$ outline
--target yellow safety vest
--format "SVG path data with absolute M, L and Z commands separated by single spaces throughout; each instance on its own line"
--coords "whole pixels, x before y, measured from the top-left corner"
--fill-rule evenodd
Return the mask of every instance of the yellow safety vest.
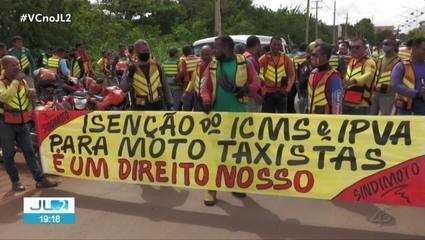
M 402 82 L 405 87 L 411 89 L 415 89 L 416 81 L 416 75 L 411 62 L 410 60 L 403 60 L 404 70 L 405 70 L 403 80 Z M 404 96 L 400 94 L 396 94 L 396 106 L 402 108 L 406 110 L 411 110 L 413 101 L 412 98 Z
M 339 57 L 335 55 L 332 55 L 329 61 L 329 64 L 333 70 L 337 70 L 339 66 Z
M 236 54 L 237 67 L 235 79 L 235 83 L 236 87 L 241 88 L 245 87 L 248 81 L 248 77 L 247 62 L 246 58 L 241 54 Z M 217 60 L 213 59 L 209 66 L 209 71 L 210 71 L 213 89 L 212 94 L 212 102 L 215 102 L 216 93 L 217 85 Z M 243 97 L 238 97 L 238 101 L 242 103 L 248 103 L 250 99 L 249 96 L 241 96 Z
M 185 91 L 188 92 L 196 91 L 194 92 L 199 93 L 200 93 L 200 90 L 202 81 L 203 73 L 205 72 L 206 68 L 206 66 L 203 70 L 203 72 L 201 72 L 201 66 L 202 66 L 201 62 L 199 62 L 196 71 L 196 76 L 193 80 L 188 83 L 188 86 L 187 86 Z
M 260 69 L 259 76 L 262 81 L 272 84 L 276 86 L 278 85 L 282 86 L 283 82 L 281 81 L 288 76 L 287 75 L 285 67 L 285 59 L 284 54 L 281 54 L 278 63 L 273 63 L 273 58 L 270 53 L 267 54 L 263 56 L 265 57 L 267 62 L 267 66 L 263 66 L 260 62 Z
M 11 124 L 20 124 L 28 122 L 31 118 L 30 113 L 30 101 L 28 97 L 28 93 L 27 88 L 25 84 L 19 84 L 16 95 L 4 102 L 4 122 Z M 6 83 L 3 81 L 4 85 Z
M 81 77 L 81 73 L 82 71 L 78 62 L 78 59 L 77 59 L 72 62 L 71 71 L 71 76 L 74 77 L 79 78 Z
M 411 49 L 405 47 L 400 49 L 399 48 L 398 56 L 399 56 L 401 60 L 410 60 L 411 56 Z
M 160 74 L 157 64 L 154 60 L 149 60 L 149 81 L 145 76 L 142 70 L 136 65 L 136 72 L 134 73 L 133 80 L 132 84 L 135 95 L 136 105 L 144 105 L 147 103 L 153 103 L 159 101 L 161 98 L 161 92 L 162 85 L 161 81 Z
M 316 73 L 317 75 L 318 73 L 316 69 L 314 72 L 310 74 L 308 85 L 308 95 L 309 103 L 307 107 L 307 113 L 313 114 L 327 114 L 331 113 L 331 106 L 326 96 L 326 85 L 329 78 L 337 71 L 333 70 L 330 70 L 324 74 L 315 87 L 313 84 Z
M 54 55 L 48 59 L 48 63 L 47 65 L 48 69 L 52 70 L 53 71 L 58 72 L 59 68 L 59 64 L 60 58 Z
M 48 58 L 46 54 L 42 54 L 42 62 L 43 66 L 47 67 L 48 65 Z
M 27 69 L 28 68 L 29 68 L 30 63 L 26 55 L 24 54 L 22 54 L 20 59 L 19 60 L 19 64 L 20 68 L 22 71 Z
M 167 60 L 163 65 L 164 72 L 167 77 L 175 77 L 177 75 L 178 71 L 178 64 L 177 60 Z
M 371 86 L 359 86 L 356 85 L 348 87 L 345 91 L 345 96 L 344 101 L 345 101 L 352 104 L 362 104 L 364 100 L 366 103 L 370 105 L 371 91 Z M 365 68 L 365 64 L 368 59 L 368 58 L 359 62 L 362 64 L 355 63 L 355 58 L 351 59 L 348 65 L 345 77 L 345 81 L 351 80 L 353 77 L 364 74 Z M 354 93 L 361 95 L 361 100 L 359 103 L 355 103 L 348 101 L 349 92 Z
M 184 83 L 187 84 L 191 81 L 196 77 L 196 73 L 195 73 L 197 65 L 199 62 L 200 60 L 201 59 L 195 56 L 188 56 L 186 57 L 181 57 L 181 63 L 185 63 L 186 65 L 186 74 L 185 76 Z
M 400 60 L 401 59 L 397 56 L 395 57 L 394 57 L 386 67 L 386 69 L 382 69 L 383 59 L 383 57 L 380 57 L 378 61 L 376 77 L 375 78 L 375 82 L 374 89 L 377 90 L 381 88 L 383 84 L 384 85 L 389 85 L 389 84 L 391 80 L 391 73 L 394 67 Z

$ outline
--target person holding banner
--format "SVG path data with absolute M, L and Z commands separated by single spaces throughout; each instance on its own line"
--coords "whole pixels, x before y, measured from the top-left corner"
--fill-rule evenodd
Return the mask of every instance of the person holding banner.
M 342 114 L 342 109 L 343 91 L 342 80 L 339 72 L 333 69 L 329 62 L 332 54 L 332 46 L 322 43 L 315 46 L 310 56 L 311 62 L 315 68 L 310 74 L 308 82 L 308 100 L 307 113 L 314 114 Z
M 247 104 L 253 97 L 258 103 L 262 100 L 259 94 L 261 89 L 255 69 L 251 62 L 246 59 L 243 55 L 234 53 L 234 40 L 229 36 L 222 36 L 215 39 L 215 55 L 216 59 L 213 59 L 205 71 L 201 84 L 200 94 L 203 106 L 205 112 L 215 111 L 228 112 L 248 112 Z M 218 192 L 208 190 L 205 195 L 204 204 L 208 206 L 215 205 L 217 201 L 216 194 Z M 238 197 L 245 197 L 244 193 L 232 193 Z
M 345 74 L 344 83 L 345 90 L 343 112 L 344 114 L 359 115 L 367 115 L 369 112 L 371 93 L 371 89 L 376 68 L 376 65 L 373 59 L 369 58 L 366 50 L 367 48 L 365 39 L 358 38 L 351 41 L 350 44 L 352 58 L 349 63 Z
M 410 59 L 404 60 L 396 65 L 391 75 L 391 86 L 396 93 L 396 100 L 395 102 L 397 115 L 425 115 L 425 37 L 421 37 L 412 40 L 411 42 L 412 50 Z
M 172 108 L 172 99 L 170 90 L 166 81 L 164 81 L 164 75 L 161 66 L 150 56 L 150 48 L 148 44 L 145 40 L 141 39 L 135 42 L 134 47 L 138 59 L 130 65 L 128 73 L 121 82 L 120 88 L 127 92 L 131 90 L 131 95 L 133 99 L 133 110 L 140 110 L 144 111 L 155 110 L 161 110 L 169 108 Z
M 19 69 L 19 61 L 15 56 L 7 55 L 1 58 L 0 63 L 4 68 L 4 74 L 0 80 L 0 100 L 3 106 L 3 111 L 0 122 L 0 130 L 2 134 L 0 136 L 4 157 L 4 165 L 12 183 L 12 189 L 15 191 L 24 191 L 25 187 L 20 183 L 17 169 L 14 162 L 15 150 L 15 141 L 22 150 L 27 164 L 36 182 L 36 188 L 43 188 L 54 187 L 59 184 L 51 181 L 45 177 L 37 163 L 29 130 L 28 123 L 31 119 L 31 109 L 30 98 L 35 96 L 35 89 L 30 89 L 25 79 L 25 74 Z

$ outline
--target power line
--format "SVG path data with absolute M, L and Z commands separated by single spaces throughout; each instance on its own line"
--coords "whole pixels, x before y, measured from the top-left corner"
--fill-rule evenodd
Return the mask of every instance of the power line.
M 311 2 L 314 2 L 315 6 L 313 9 L 315 9 L 316 13 L 315 15 L 316 20 L 315 25 L 315 36 L 317 40 L 318 38 L 318 21 L 319 23 L 318 14 L 318 10 L 322 8 L 323 7 L 319 6 L 320 5 L 318 4 L 323 2 L 323 0 L 315 0 Z

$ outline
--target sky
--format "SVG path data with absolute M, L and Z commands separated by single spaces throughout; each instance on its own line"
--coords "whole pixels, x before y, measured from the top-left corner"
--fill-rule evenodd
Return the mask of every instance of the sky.
M 371 18 L 375 26 L 387 26 L 392 25 L 396 27 L 400 26 L 400 29 L 404 32 L 418 26 L 419 22 L 425 20 L 425 0 L 336 0 L 336 24 L 345 23 L 347 11 L 349 23 L 354 24 L 363 18 Z M 253 0 L 254 4 L 258 6 L 265 6 L 273 10 L 277 10 L 281 7 L 293 7 L 300 6 L 302 11 L 305 11 L 307 4 L 307 0 Z M 322 0 L 319 3 L 318 18 L 327 24 L 332 25 L 333 23 L 333 12 L 334 0 Z M 310 0 L 310 11 L 315 17 L 315 0 Z M 422 16 L 414 17 L 421 14 L 422 11 Z M 407 20 L 411 22 L 409 27 L 409 22 L 405 21 Z M 415 13 L 412 17 L 411 13 Z M 412 21 L 416 19 L 416 23 Z

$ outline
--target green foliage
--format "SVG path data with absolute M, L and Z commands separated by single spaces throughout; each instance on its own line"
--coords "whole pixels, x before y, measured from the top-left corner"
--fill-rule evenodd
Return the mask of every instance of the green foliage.
M 24 0 L 19 1 L 11 0 L 3 0 L 0 9 L 1 14 L 0 21 L 0 41 L 6 42 L 10 46 L 10 38 L 15 35 L 21 35 L 25 40 L 25 45 L 32 49 L 44 49 L 62 47 L 71 48 L 78 42 L 85 43 L 94 63 L 100 57 L 100 53 L 104 50 L 115 52 L 120 44 L 130 45 L 138 39 L 146 39 L 150 44 L 154 55 L 157 59 L 166 60 L 166 49 L 170 46 L 182 47 L 183 45 L 190 44 L 199 39 L 214 36 L 214 0 L 208 0 L 78 0 L 71 1 L 63 0 L 40 0 L 36 1 Z M 223 32 L 230 35 L 239 34 L 275 35 L 284 37 L 291 42 L 299 44 L 305 41 L 305 14 L 297 7 L 293 9 L 282 8 L 277 11 L 272 11 L 264 7 L 253 6 L 253 0 L 221 0 L 222 20 Z M 72 23 L 40 23 L 30 22 L 20 23 L 19 19 L 22 13 L 41 13 L 45 15 L 54 15 L 58 13 L 71 14 Z M 319 22 L 319 37 L 330 43 L 333 29 Z M 315 20 L 310 17 L 310 40 L 313 40 Z
M 410 31 L 409 31 L 406 37 L 406 39 L 410 39 L 420 37 L 425 37 L 425 31 L 419 29 L 415 29 Z
M 384 30 L 376 34 L 376 39 L 378 44 L 382 42 L 383 40 L 387 38 L 392 37 L 394 36 L 392 31 L 390 30 Z
M 356 23 L 354 27 L 355 27 L 357 37 L 361 37 L 366 38 L 369 43 L 376 44 L 376 37 L 375 33 L 374 26 L 370 19 L 366 18 L 363 19 L 362 19 L 357 23 Z

